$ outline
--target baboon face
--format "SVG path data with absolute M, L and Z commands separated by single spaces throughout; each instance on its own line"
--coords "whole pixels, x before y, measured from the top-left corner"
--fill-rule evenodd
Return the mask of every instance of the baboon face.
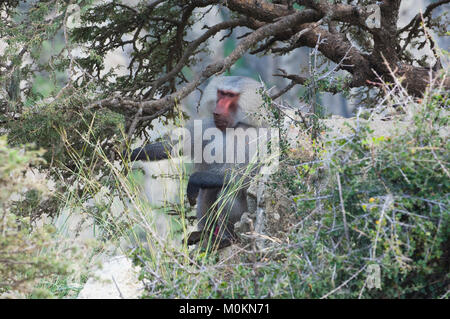
M 219 89 L 217 92 L 217 97 L 216 106 L 213 114 L 215 126 L 224 132 L 227 127 L 234 127 L 236 120 L 235 121 L 237 111 L 239 106 L 238 102 L 239 100 L 239 93 L 229 90 L 223 90 Z

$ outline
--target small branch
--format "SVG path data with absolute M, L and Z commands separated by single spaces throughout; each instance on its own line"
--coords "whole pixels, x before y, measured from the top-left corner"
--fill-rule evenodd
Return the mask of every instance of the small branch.
M 421 19 L 421 15 L 419 12 L 406 26 L 397 31 L 397 34 L 399 34 L 411 29 L 411 30 L 415 29 L 420 25 Z M 428 5 L 423 15 L 423 17 L 429 17 L 434 9 L 444 4 L 449 3 L 450 3 L 450 0 L 442 0 Z
M 313 30 L 323 23 L 323 19 L 320 20 L 314 23 L 310 24 L 310 26 L 298 32 L 291 37 L 290 42 L 292 43 L 290 46 L 281 48 L 277 48 L 272 50 L 273 53 L 278 53 L 285 54 L 301 46 L 300 41 L 302 35 L 309 31 Z
M 343 217 L 344 229 L 345 235 L 347 242 L 348 249 L 350 250 L 351 245 L 350 243 L 348 227 L 346 218 L 346 214 L 344 204 L 343 198 L 341 185 L 339 172 L 337 172 L 336 175 L 338 185 L 340 202 L 341 206 L 342 213 Z
M 394 201 L 392 194 L 388 194 L 383 205 L 378 222 L 376 236 L 374 240 L 374 244 L 372 250 L 371 256 L 371 260 L 375 260 L 376 258 L 376 251 L 378 239 L 385 213 L 390 207 Z
M 354 274 L 347 280 L 339 286 L 328 293 L 322 296 L 320 299 L 324 299 L 328 297 L 334 293 L 339 290 L 346 285 L 358 275 L 365 269 L 366 269 L 367 265 L 364 265 L 361 269 Z
M 190 43 L 185 50 L 184 54 L 173 69 L 163 76 L 149 84 L 152 88 L 149 92 L 144 95 L 144 98 L 152 98 L 158 88 L 161 84 L 165 83 L 170 80 L 178 74 L 183 68 L 186 64 L 190 56 L 194 54 L 196 49 L 204 42 L 217 33 L 225 29 L 232 28 L 241 25 L 247 25 L 247 19 L 242 18 L 239 19 L 228 21 L 217 24 L 210 28 L 201 36 L 195 40 Z
M 280 91 L 277 93 L 270 96 L 271 99 L 274 100 L 278 98 L 286 93 L 296 85 L 297 83 L 293 81 L 290 81 L 292 82 Z M 274 74 L 274 76 L 278 76 L 276 75 Z
M 124 298 L 123 294 L 122 294 L 120 289 L 113 275 L 111 276 L 117 290 L 121 299 L 125 299 Z
M 304 85 L 309 80 L 305 77 L 303 77 L 293 74 L 273 74 L 273 76 L 278 77 L 282 77 L 290 80 L 296 84 Z

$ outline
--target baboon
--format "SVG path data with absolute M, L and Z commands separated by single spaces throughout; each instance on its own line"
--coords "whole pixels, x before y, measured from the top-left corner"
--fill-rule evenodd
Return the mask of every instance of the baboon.
M 191 233 L 187 241 L 188 244 L 195 244 L 205 235 L 212 236 L 217 242 L 219 248 L 227 246 L 235 239 L 234 232 L 234 224 L 240 220 L 241 216 L 247 209 L 246 195 L 248 186 L 249 176 L 255 170 L 249 167 L 257 146 L 257 140 L 261 138 L 257 129 L 267 127 L 261 107 L 263 100 L 258 91 L 261 87 L 260 83 L 250 78 L 238 76 L 221 76 L 212 79 L 204 91 L 197 113 L 185 127 L 189 139 L 185 135 L 181 146 L 174 147 L 174 139 L 168 139 L 133 150 L 131 154 L 131 160 L 147 160 L 152 161 L 165 159 L 181 150 L 184 155 L 189 154 L 194 161 L 194 170 L 188 181 L 187 196 L 191 205 L 197 204 L 198 231 Z M 210 155 L 211 159 L 205 158 L 205 154 Z M 230 150 L 233 156 L 229 158 Z

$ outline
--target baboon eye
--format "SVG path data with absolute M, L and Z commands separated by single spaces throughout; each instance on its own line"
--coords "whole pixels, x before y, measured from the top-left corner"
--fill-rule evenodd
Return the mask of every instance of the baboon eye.
M 219 90 L 217 92 L 219 96 L 223 96 L 230 97 L 230 98 L 238 96 L 240 94 L 231 91 L 227 91 Z

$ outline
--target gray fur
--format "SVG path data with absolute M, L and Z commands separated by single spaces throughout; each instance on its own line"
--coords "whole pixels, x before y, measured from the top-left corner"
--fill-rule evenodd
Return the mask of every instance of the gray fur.
M 220 242 L 234 240 L 234 224 L 239 221 L 242 215 L 247 209 L 246 195 L 249 181 L 249 176 L 243 173 L 250 162 L 248 140 L 243 149 L 234 149 L 235 160 L 239 152 L 245 152 L 245 159 L 243 163 L 195 163 L 193 178 L 189 180 L 188 195 L 197 197 L 197 215 L 199 232 L 190 238 L 195 238 L 189 243 L 193 243 L 200 238 L 198 233 L 213 234 Z M 220 76 L 212 79 L 204 91 L 198 112 L 193 120 L 201 119 L 203 132 L 209 128 L 216 128 L 213 119 L 213 114 L 217 101 L 217 90 L 229 90 L 240 94 L 238 103 L 239 107 L 234 119 L 232 127 L 245 129 L 251 127 L 255 128 L 265 126 L 260 116 L 262 112 L 260 108 L 263 100 L 257 91 L 261 84 L 251 78 L 236 76 Z M 226 133 L 220 132 L 213 141 L 202 141 L 202 154 L 206 147 L 215 146 L 217 150 L 221 143 L 226 156 Z M 223 188 L 214 183 L 211 187 L 207 185 L 208 180 L 202 177 L 203 172 L 223 178 Z M 190 142 L 180 146 L 184 154 L 190 150 L 191 156 L 194 160 L 194 142 L 200 142 L 192 138 Z M 173 150 L 172 147 L 173 143 L 166 140 L 164 147 L 152 148 L 146 148 L 151 150 L 158 149 L 172 150 L 174 156 L 180 149 Z M 193 138 L 194 121 L 192 121 L 186 125 Z M 160 158 L 162 154 L 145 154 L 145 158 Z M 132 153 L 140 153 L 135 151 Z

